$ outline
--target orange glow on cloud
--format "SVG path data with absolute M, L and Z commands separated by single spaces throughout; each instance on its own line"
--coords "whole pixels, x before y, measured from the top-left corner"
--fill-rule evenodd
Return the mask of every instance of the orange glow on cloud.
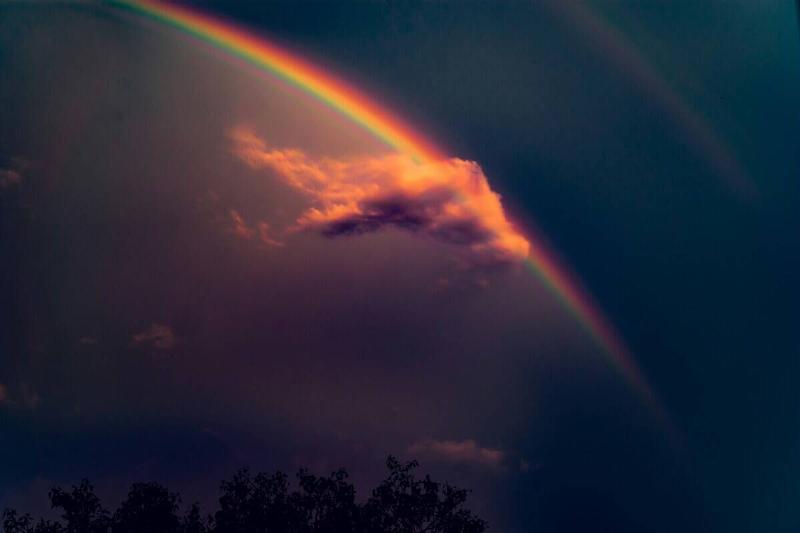
M 494 467 L 500 466 L 504 458 L 504 451 L 479 446 L 474 440 L 470 439 L 461 441 L 447 440 L 442 441 L 429 439 L 414 443 L 409 449 L 409 453 L 425 458 L 450 462 L 460 462 L 477 464 Z
M 253 168 L 271 170 L 290 187 L 309 197 L 314 204 L 297 219 L 298 228 L 317 231 L 327 236 L 358 234 L 390 227 L 399 228 L 452 244 L 467 247 L 480 263 L 494 264 L 521 261 L 527 257 L 530 246 L 528 240 L 516 230 L 506 216 L 498 194 L 492 191 L 478 163 L 455 158 L 419 162 L 407 155 L 396 153 L 378 156 L 341 159 L 312 157 L 297 149 L 271 149 L 250 130 L 239 128 L 231 132 L 235 154 Z
M 258 222 L 255 227 L 250 227 L 238 211 L 231 209 L 229 213 L 230 230 L 233 234 L 242 239 L 249 240 L 257 237 L 262 244 L 273 246 L 283 246 L 283 243 L 273 238 L 271 232 L 269 224 L 263 221 Z

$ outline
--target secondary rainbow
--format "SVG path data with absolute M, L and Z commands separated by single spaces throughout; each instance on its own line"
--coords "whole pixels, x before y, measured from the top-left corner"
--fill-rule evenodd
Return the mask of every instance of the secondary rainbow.
M 259 68 L 270 73 L 320 100 L 345 115 L 397 151 L 409 155 L 418 161 L 431 161 L 444 157 L 443 153 L 430 141 L 396 116 L 341 80 L 262 38 L 250 34 L 244 29 L 189 8 L 146 0 L 124 0 L 118 3 L 132 10 L 177 28 Z M 653 393 L 621 339 L 599 308 L 542 242 L 528 237 L 532 249 L 525 263 L 526 267 L 544 282 L 587 332 L 610 357 L 616 367 L 639 392 L 660 418 L 665 416 Z
M 666 116 L 673 120 L 699 155 L 704 157 L 713 171 L 728 184 L 732 191 L 748 199 L 757 199 L 760 194 L 756 183 L 723 138 L 703 115 L 692 107 L 688 99 L 675 90 L 660 71 L 639 46 L 635 45 L 621 28 L 607 20 L 598 7 L 592 7 L 592 3 L 580 1 L 546 0 L 547 4 L 553 12 L 562 17 L 579 32 L 583 33 L 590 41 L 591 48 L 599 57 L 620 69 L 636 85 L 666 112 Z

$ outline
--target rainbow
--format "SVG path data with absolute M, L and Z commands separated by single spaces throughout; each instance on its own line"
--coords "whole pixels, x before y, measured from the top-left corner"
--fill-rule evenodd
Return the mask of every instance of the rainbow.
M 756 183 L 724 140 L 704 117 L 691 106 L 687 100 L 676 91 L 648 58 L 627 36 L 608 21 L 599 10 L 581 1 L 546 0 L 546 5 L 557 15 L 562 17 L 590 40 L 590 46 L 604 60 L 617 67 L 636 85 L 666 111 L 666 116 L 675 122 L 699 156 L 704 157 L 710 169 L 729 186 L 733 192 L 746 199 L 757 199 L 760 194 Z
M 557 261 L 552 253 L 548 252 L 540 242 L 531 239 L 531 249 L 529 255 L 524 261 L 525 267 L 544 283 L 593 339 L 600 346 L 611 356 L 612 362 L 648 403 L 662 421 L 667 421 L 667 416 L 622 339 L 586 291 L 581 290 L 578 284 Z
M 257 37 L 230 23 L 221 21 L 194 9 L 148 0 L 123 0 L 118 3 L 128 8 L 179 29 L 293 85 L 335 109 L 370 132 L 396 151 L 409 155 L 419 162 L 439 160 L 445 156 L 437 147 L 423 136 L 415 132 L 403 121 L 352 87 L 261 37 Z M 530 238 L 530 253 L 524 262 L 526 267 L 542 281 L 594 340 L 611 358 L 615 366 L 644 398 L 661 418 L 665 416 L 653 393 L 622 340 L 594 302 L 542 242 Z
M 432 143 L 412 130 L 407 124 L 344 82 L 260 37 L 255 36 L 234 25 L 211 17 L 194 9 L 148 0 L 119 0 L 119 4 L 179 29 L 205 42 L 255 66 L 308 93 L 349 118 L 397 151 L 410 155 L 419 161 L 439 159 L 442 155 Z

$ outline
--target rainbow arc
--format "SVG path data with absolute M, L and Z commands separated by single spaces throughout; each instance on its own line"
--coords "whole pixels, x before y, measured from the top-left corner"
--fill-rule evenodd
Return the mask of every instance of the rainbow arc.
M 343 81 L 284 49 L 231 23 L 217 19 L 196 9 L 149 0 L 124 0 L 118 3 L 132 10 L 176 28 L 231 55 L 267 72 L 323 102 L 361 126 L 394 150 L 410 156 L 420 162 L 435 161 L 445 157 L 437 146 L 394 114 Z M 543 243 L 526 236 L 530 244 L 530 253 L 524 261 L 525 267 L 544 283 L 610 358 L 613 363 L 651 407 L 663 422 L 668 419 L 620 336 L 589 295 L 559 262 Z

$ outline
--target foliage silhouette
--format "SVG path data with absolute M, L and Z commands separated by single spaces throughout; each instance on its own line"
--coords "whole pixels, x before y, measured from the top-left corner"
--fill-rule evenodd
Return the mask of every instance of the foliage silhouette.
M 179 498 L 177 494 L 171 493 L 165 488 L 156 483 L 135 483 L 131 487 L 127 498 L 114 514 L 112 528 L 114 533 L 138 533 L 147 531 L 167 533 L 179 533 L 181 524 L 177 514 L 179 509 Z
M 67 492 L 57 487 L 50 491 L 51 507 L 62 510 L 61 521 L 34 520 L 29 514 L 19 515 L 15 510 L 6 509 L 3 514 L 3 529 L 8 533 L 482 533 L 488 525 L 465 507 L 469 491 L 431 480 L 429 476 L 419 479 L 413 474 L 418 465 L 415 461 L 403 463 L 391 456 L 387 458 L 388 475 L 362 504 L 356 501 L 356 491 L 345 470 L 337 470 L 327 477 L 318 477 L 303 469 L 298 472 L 296 488 L 292 490 L 287 476 L 281 472 L 251 475 L 247 469 L 238 470 L 232 478 L 221 483 L 218 511 L 204 519 L 197 504 L 193 504 L 184 515 L 180 515 L 180 497 L 157 483 L 134 483 L 127 496 L 112 516 L 103 508 L 90 483 L 84 480 Z
M 479 533 L 486 529 L 486 523 L 463 507 L 469 491 L 432 481 L 428 475 L 422 480 L 417 480 L 412 473 L 419 464 L 415 461 L 403 464 L 390 456 L 386 462 L 389 473 L 388 477 L 375 489 L 363 508 L 366 531 L 373 533 L 384 532 L 388 533 L 413 532 L 442 532 Z
M 79 485 L 74 486 L 70 492 L 66 492 L 57 487 L 50 491 L 51 507 L 63 509 L 62 517 L 66 522 L 64 530 L 68 533 L 105 533 L 109 523 L 107 511 L 103 508 L 99 499 L 94 493 L 94 488 L 85 478 Z

